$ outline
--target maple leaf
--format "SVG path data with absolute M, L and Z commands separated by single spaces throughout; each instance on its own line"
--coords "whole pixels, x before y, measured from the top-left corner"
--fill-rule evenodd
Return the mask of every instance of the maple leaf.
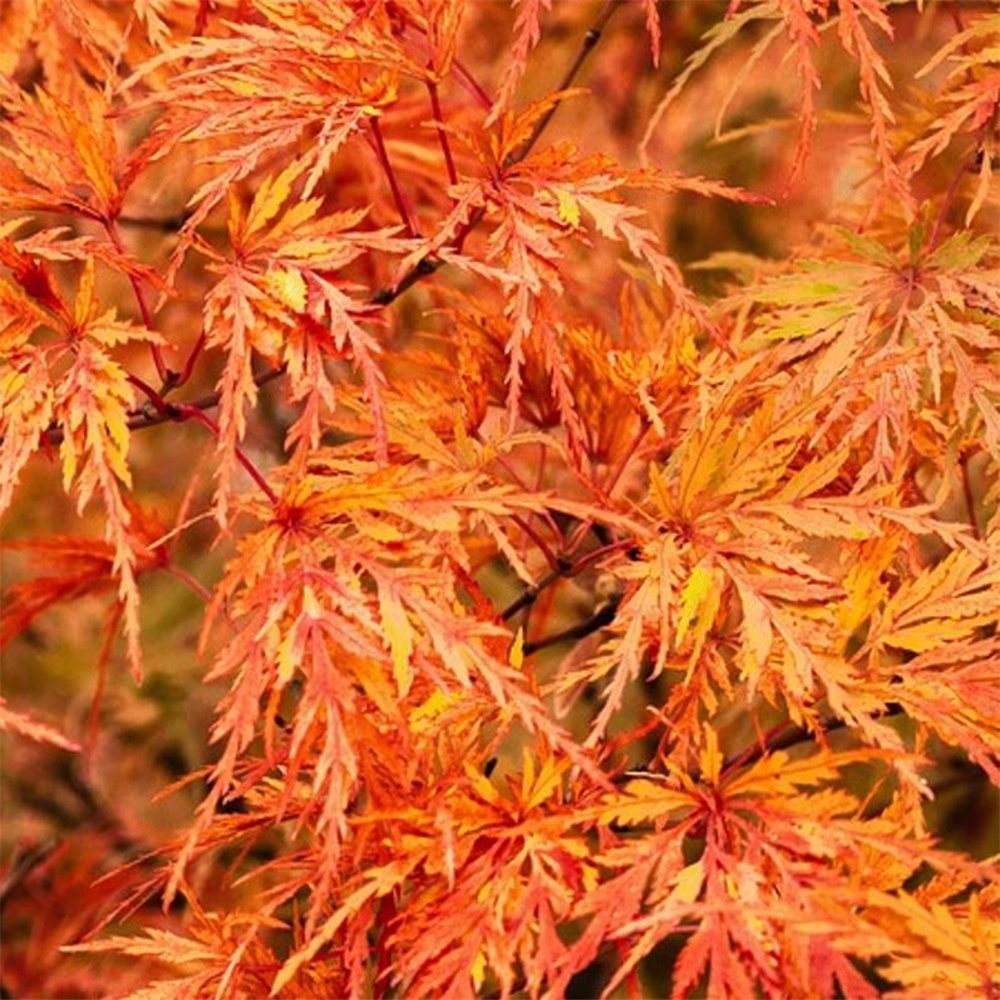
M 952 63 L 947 85 L 937 97 L 943 112 L 930 119 L 924 134 L 911 143 L 903 160 L 903 169 L 914 175 L 930 159 L 943 154 L 959 135 L 971 132 L 980 142 L 980 162 L 976 187 L 965 216 L 965 225 L 970 226 L 989 196 L 995 157 L 989 154 L 990 123 L 995 117 L 1000 100 L 1000 85 L 997 81 L 997 57 L 986 41 L 995 36 L 998 26 L 996 16 L 987 14 L 979 18 L 947 42 L 917 74 L 918 78 L 924 77 L 946 60 Z
M 873 891 L 863 886 L 837 894 L 835 877 L 815 873 L 803 879 L 800 858 L 823 856 L 862 869 L 875 865 L 887 874 L 882 891 L 890 907 L 906 900 L 900 886 L 927 853 L 893 834 L 889 818 L 857 819 L 858 799 L 840 789 L 822 787 L 835 781 L 840 768 L 881 756 L 869 750 L 836 754 L 824 752 L 794 761 L 781 752 L 767 755 L 743 771 L 722 769 L 717 743 L 709 738 L 702 754 L 702 785 L 696 785 L 684 774 L 633 779 L 603 807 L 626 824 L 655 824 L 656 833 L 606 849 L 594 860 L 612 870 L 611 876 L 577 903 L 576 914 L 590 921 L 571 957 L 578 962 L 595 953 L 600 940 L 620 940 L 627 954 L 604 991 L 606 997 L 663 938 L 683 931 L 689 935 L 674 970 L 674 995 L 686 997 L 706 974 L 712 996 L 740 996 L 755 988 L 798 994 L 806 981 L 835 980 L 863 997 L 879 995 L 852 965 L 851 957 L 900 948 L 908 932 L 903 932 L 890 944 L 891 931 L 870 950 L 855 933 L 850 904 L 864 906 Z M 698 854 L 692 862 L 681 849 L 685 837 L 698 837 Z M 758 860 L 768 857 L 767 891 L 763 889 Z M 801 919 L 821 900 L 814 923 Z M 948 859 L 935 855 L 934 864 L 946 871 Z M 977 877 L 966 869 L 966 880 Z
M 836 5 L 825 2 L 807 5 L 790 0 L 767 0 L 749 5 L 738 2 L 730 4 L 726 18 L 711 25 L 704 35 L 704 44 L 690 56 L 648 122 L 641 146 L 644 162 L 648 162 L 650 146 L 659 123 L 698 70 L 702 68 L 716 52 L 733 41 L 743 28 L 760 21 L 776 23 L 758 41 L 732 82 L 716 113 L 715 132 L 718 138 L 727 111 L 754 68 L 766 56 L 776 39 L 785 34 L 794 54 L 802 94 L 798 110 L 799 135 L 789 175 L 785 182 L 786 194 L 807 160 L 818 117 L 814 93 L 823 82 L 814 57 L 820 39 L 818 25 L 836 22 L 838 39 L 846 55 L 857 62 L 860 92 L 870 114 L 870 137 L 888 195 L 896 198 L 912 212 L 915 203 L 894 151 L 891 134 L 896 117 L 883 88 L 892 88 L 891 75 L 865 27 L 869 24 L 891 39 L 894 28 L 885 10 L 873 0 L 856 0 Z
M 5 5 L 0 14 L 5 43 L 0 59 L 0 72 L 12 78 L 18 68 L 18 60 L 29 50 L 37 61 L 47 90 L 70 105 L 93 88 L 93 83 L 103 84 L 116 80 L 119 63 L 133 64 L 148 56 L 153 49 L 162 47 L 184 19 L 184 12 L 174 10 L 163 0 L 137 0 L 135 4 L 107 6 L 96 0 L 81 0 L 68 4 L 32 0 L 22 3 Z M 135 31 L 136 20 L 142 27 Z
M 119 213 L 124 192 L 120 189 L 115 171 L 118 155 L 114 127 L 105 115 L 108 110 L 106 97 L 96 90 L 80 90 L 73 106 L 39 88 L 32 99 L 5 79 L 0 86 L 0 100 L 12 120 L 4 126 L 9 137 L 0 154 L 4 163 L 2 181 L 9 207 L 35 209 L 77 214 L 100 221 L 112 219 Z
M 865 408 L 855 412 L 846 398 L 840 401 L 819 425 L 815 441 L 849 413 L 849 441 L 875 432 L 875 445 L 857 480 L 858 489 L 873 479 L 889 480 L 894 473 L 899 442 L 906 433 L 901 420 L 920 420 L 925 406 L 919 399 L 918 381 L 926 370 L 931 386 L 930 405 L 947 410 L 954 404 L 962 421 L 972 418 L 982 422 L 991 448 L 996 448 L 997 434 L 994 399 L 999 388 L 987 362 L 993 340 L 977 306 L 983 294 L 989 311 L 996 308 L 994 291 L 985 291 L 983 266 L 996 252 L 990 241 L 959 233 L 935 248 L 916 248 L 914 259 L 905 263 L 897 252 L 871 239 L 839 230 L 835 238 L 848 249 L 842 262 L 803 260 L 792 274 L 765 281 L 762 296 L 777 307 L 768 311 L 759 333 L 769 338 L 811 341 L 810 348 L 823 351 L 815 362 L 814 388 L 825 391 L 834 380 L 856 372 Z M 950 399 L 942 395 L 942 379 L 954 378 L 955 392 Z M 895 405 L 897 395 L 913 403 L 905 410 Z M 921 346 L 918 354 L 908 349 L 910 337 Z M 938 436 L 932 421 L 927 420 L 927 432 Z
M 560 100 L 573 95 L 568 91 L 534 103 L 517 114 L 506 112 L 498 125 L 499 135 L 487 145 L 480 137 L 469 137 L 476 155 L 489 170 L 489 176 L 455 191 L 456 205 L 435 236 L 421 243 L 399 266 L 403 272 L 434 253 L 479 275 L 494 278 L 503 290 L 508 327 L 503 346 L 508 359 L 506 400 L 511 431 L 521 406 L 524 372 L 530 354 L 541 355 L 561 417 L 571 431 L 571 447 L 580 454 L 580 419 L 563 372 L 569 363 L 557 323 L 553 322 L 547 303 L 564 289 L 565 242 L 582 239 L 586 217 L 596 234 L 623 244 L 634 257 L 649 265 L 655 276 L 671 294 L 676 309 L 693 317 L 696 323 L 717 336 L 717 331 L 706 311 L 685 284 L 677 264 L 660 250 L 657 239 L 643 222 L 644 210 L 622 202 L 621 192 L 632 187 L 674 191 L 688 190 L 707 195 L 759 202 L 758 197 L 718 182 L 662 174 L 654 170 L 624 171 L 602 156 L 581 157 L 569 143 L 524 153 L 523 144 L 530 140 L 534 124 Z M 492 227 L 479 259 L 469 252 L 449 252 L 448 247 L 469 224 L 474 213 Z
M 288 444 L 306 449 L 318 446 L 325 417 L 335 406 L 335 388 L 323 362 L 334 357 L 354 362 L 363 375 L 365 394 L 373 413 L 379 457 L 386 459 L 385 415 L 381 395 L 384 378 L 375 359 L 382 347 L 360 324 L 371 319 L 374 307 L 350 295 L 332 275 L 371 249 L 392 252 L 397 246 L 390 231 L 359 231 L 354 228 L 368 214 L 364 208 L 316 217 L 322 199 L 299 200 L 282 210 L 306 164 L 297 160 L 279 174 L 264 179 L 246 213 L 234 198 L 230 203 L 229 231 L 235 260 L 228 259 L 199 239 L 198 248 L 214 262 L 209 267 L 223 276 L 205 299 L 204 319 L 208 346 L 222 346 L 228 359 L 219 380 L 220 403 L 217 514 L 224 521 L 237 460 L 236 448 L 246 433 L 245 409 L 257 400 L 257 386 L 251 366 L 254 350 L 288 373 L 292 400 L 303 405 L 302 415 L 288 430 Z
M 51 725 L 39 721 L 29 714 L 10 708 L 5 698 L 0 698 L 0 730 L 11 731 L 39 742 L 43 742 L 75 753 L 81 749 L 80 745 L 67 737 Z
M 201 142 L 211 151 L 214 140 L 227 140 L 236 128 L 246 136 L 245 141 L 205 156 L 204 162 L 223 167 L 189 197 L 190 213 L 180 232 L 166 277 L 172 282 L 196 238 L 198 227 L 236 185 L 281 150 L 291 148 L 314 125 L 319 133 L 301 157 L 301 167 L 309 169 L 303 196 L 310 197 L 336 153 L 362 131 L 365 123 L 396 98 L 402 73 L 423 80 L 428 70 L 400 40 L 387 42 L 376 23 L 354 15 L 348 4 L 319 7 L 305 5 L 296 10 L 262 0 L 257 6 L 262 23 L 251 25 L 228 20 L 226 37 L 198 38 L 171 47 L 139 67 L 119 90 L 126 94 L 166 66 L 179 63 L 201 67 L 198 74 L 172 74 L 168 85 L 130 103 L 132 113 L 148 106 L 163 106 L 164 112 L 144 144 L 131 155 L 130 173 L 184 143 Z
M 266 982 L 266 970 L 274 964 L 275 956 L 262 938 L 263 931 L 283 928 L 283 922 L 257 913 L 235 911 L 221 914 L 203 910 L 194 899 L 197 923 L 189 937 L 166 929 L 149 928 L 139 937 L 112 936 L 101 940 L 65 946 L 63 950 L 68 953 L 98 953 L 112 951 L 138 959 L 149 958 L 184 971 L 183 977 L 156 980 L 135 995 L 151 1000 L 155 997 L 180 999 L 193 993 L 238 996 L 260 992 Z
M 95 268 L 91 259 L 82 274 L 72 312 L 53 294 L 43 268 L 24 272 L 26 257 L 14 249 L 15 273 L 28 289 L 43 288 L 37 297 L 59 314 L 47 320 L 61 330 L 61 340 L 41 348 L 26 342 L 24 335 L 5 347 L 10 368 L 3 376 L 5 403 L 2 431 L 11 444 L 3 453 L 11 479 L 0 495 L 5 506 L 10 503 L 18 473 L 54 422 L 61 432 L 60 451 L 64 489 L 74 495 L 80 512 L 97 493 L 106 510 L 105 538 L 113 548 L 112 570 L 118 577 L 129 659 L 134 674 L 141 677 L 141 653 L 139 645 L 139 598 L 136 580 L 139 559 L 136 541 L 130 529 L 132 515 L 121 489 L 132 485 L 127 459 L 132 388 L 125 370 L 111 358 L 109 349 L 126 342 L 159 343 L 158 334 L 118 320 L 112 310 L 100 314 L 95 291 Z M 27 314 L 21 313 L 37 327 L 44 315 L 37 310 Z M 63 371 L 55 379 L 51 373 L 62 362 Z
M 383 700 L 390 677 L 400 699 L 408 696 L 417 673 L 439 684 L 456 682 L 465 690 L 480 681 L 499 706 L 510 706 L 530 730 L 543 734 L 590 771 L 595 767 L 551 718 L 514 663 L 508 660 L 509 632 L 499 624 L 463 609 L 450 566 L 466 562 L 457 540 L 478 515 L 539 509 L 540 498 L 485 485 L 478 470 L 441 473 L 436 479 L 418 475 L 407 465 L 388 467 L 314 452 L 310 472 L 290 478 L 278 510 L 258 509 L 266 519 L 258 533 L 243 539 L 211 606 L 204 635 L 225 606 L 236 633 L 207 673 L 210 680 L 233 677 L 212 732 L 213 742 L 226 741 L 223 753 L 211 772 L 212 789 L 186 839 L 166 892 L 171 896 L 223 798 L 232 793 L 238 761 L 257 734 L 265 695 L 285 689 L 295 679 L 303 686 L 291 732 L 285 793 L 291 803 L 301 767 L 310 760 L 314 798 L 300 810 L 299 823 L 315 815 L 315 831 L 325 842 L 324 878 L 333 877 L 359 768 L 346 719 L 357 712 L 353 681 Z M 399 551 L 406 541 L 407 566 L 400 565 Z

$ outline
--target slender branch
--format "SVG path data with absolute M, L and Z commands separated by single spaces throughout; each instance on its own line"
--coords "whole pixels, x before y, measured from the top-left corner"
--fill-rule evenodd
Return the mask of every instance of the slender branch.
M 619 6 L 618 0 L 606 0 L 605 6 L 585 35 L 576 57 L 555 89 L 559 92 L 566 90 L 572 85 L 590 52 L 596 47 L 605 28 Z M 559 106 L 555 104 L 538 120 L 529 136 L 521 146 L 505 160 L 503 167 L 507 168 L 520 162 L 528 155 L 546 129 Z
M 727 758 L 723 765 L 723 772 L 751 765 L 769 754 L 796 746 L 802 743 L 815 741 L 817 734 L 810 730 L 785 720 L 774 727 L 758 742 Z M 850 723 L 841 718 L 823 719 L 824 735 L 849 727 Z M 902 706 L 895 702 L 887 704 L 879 719 L 897 718 L 905 713 Z
M 164 567 L 165 571 L 183 583 L 197 595 L 207 605 L 211 603 L 213 595 L 206 587 L 191 574 L 187 571 L 173 563 L 168 562 Z
M 513 515 L 512 520 L 536 545 L 542 553 L 550 566 L 557 569 L 560 565 L 559 559 L 555 554 L 541 535 L 523 518 L 519 515 Z
M 461 81 L 469 92 L 475 97 L 484 110 L 489 111 L 492 106 L 493 102 L 479 83 L 475 79 L 467 68 L 463 65 L 459 59 L 455 58 L 453 61 L 453 65 Z
M 176 404 L 167 402 L 159 393 L 137 376 L 130 373 L 127 377 L 129 382 L 147 396 L 148 401 L 164 420 L 180 422 L 192 419 L 209 429 L 217 439 L 221 436 L 221 431 L 217 422 L 207 415 L 202 408 L 191 404 Z M 273 504 L 278 504 L 278 497 L 263 476 L 243 450 L 237 445 L 234 450 L 236 458 Z
M 644 418 L 640 418 L 640 426 L 637 433 L 621 457 L 618 463 L 609 476 L 603 487 L 604 492 L 609 495 L 617 484 L 631 460 L 639 449 L 651 425 Z
M 616 615 L 620 601 L 620 597 L 615 597 L 605 603 L 585 620 L 565 629 L 537 640 L 524 643 L 523 649 L 524 655 L 530 655 L 544 648 L 570 640 L 576 640 L 584 638 L 612 623 Z
M 127 381 L 145 395 L 148 401 L 147 405 L 151 405 L 166 420 L 180 420 L 180 415 L 178 409 L 166 401 L 160 393 L 138 376 L 131 374 L 127 374 Z
M 930 250 L 937 247 L 945 221 L 952 206 L 960 184 L 968 171 L 968 164 L 963 162 L 951 180 L 943 198 L 927 245 Z
M 278 505 L 279 498 L 267 481 L 241 447 L 237 445 L 234 449 L 235 456 L 245 470 L 264 493 L 272 504 Z M 180 405 L 176 407 L 181 415 L 181 419 L 194 419 L 211 431 L 216 438 L 220 437 L 221 431 L 219 425 L 200 408 L 189 405 Z
M 595 562 L 613 552 L 631 548 L 635 544 L 630 538 L 612 543 L 587 553 L 578 560 L 572 561 L 566 557 L 557 557 L 554 567 L 536 583 L 528 587 L 501 612 L 500 617 L 502 621 L 508 621 L 521 611 L 533 605 L 541 593 L 560 579 L 574 577 Z M 613 599 L 596 611 L 587 621 L 558 634 L 539 641 L 535 648 L 574 637 L 573 633 L 594 620 L 601 619 L 596 628 L 609 623 L 613 619 L 621 597 Z M 610 618 L 603 618 L 610 611 Z M 524 651 L 528 652 L 528 646 L 533 644 L 527 644 Z M 583 631 L 582 636 L 590 633 Z
M 631 537 L 603 545 L 599 548 L 592 550 L 573 562 L 570 571 L 565 574 L 569 577 L 575 576 L 594 563 L 615 552 L 624 551 L 631 551 L 635 546 L 635 540 Z
M 428 77 L 425 82 L 429 93 L 435 125 L 445 162 L 450 183 L 454 185 L 458 183 L 458 178 L 447 134 L 444 127 L 442 113 L 437 85 L 433 80 Z
M 168 233 L 178 232 L 183 227 L 187 220 L 187 216 L 184 212 L 161 218 L 128 215 L 119 215 L 117 221 L 120 225 L 135 228 L 150 229 Z
M 502 611 L 500 616 L 503 621 L 507 621 L 522 610 L 532 605 L 544 590 L 566 575 L 566 570 L 561 565 L 547 573 L 535 584 L 527 588 L 510 604 Z
M 633 440 L 602 488 L 605 494 L 609 495 L 620 478 L 632 457 L 640 446 L 649 428 L 647 421 L 642 421 L 640 428 Z M 588 532 L 596 531 L 599 526 L 591 520 L 583 520 L 576 528 L 567 545 L 567 550 L 573 552 L 582 542 Z M 630 547 L 634 543 L 630 542 L 625 547 Z
M 144 382 L 140 385 L 130 377 L 130 381 L 147 396 L 147 402 L 131 414 L 126 422 L 129 430 L 141 430 L 169 422 L 181 422 L 180 408 L 206 410 L 211 409 L 219 405 L 222 394 L 219 390 L 184 404 L 170 403 Z M 285 365 L 267 370 L 254 378 L 254 384 L 260 387 L 282 376 L 285 372 Z M 44 435 L 46 442 L 51 445 L 58 445 L 64 439 L 64 432 L 61 426 L 56 425 L 49 428 Z M 159 398 L 163 404 L 159 409 L 154 402 L 154 396 Z
M 758 743 L 751 744 L 726 759 L 723 764 L 723 772 L 737 769 L 749 765 L 769 753 L 793 746 L 810 738 L 810 731 L 787 720 L 784 720 L 771 728 Z
M 369 121 L 369 126 L 378 158 L 390 186 L 391 192 L 408 237 L 415 238 L 418 234 L 409 205 L 401 189 L 387 152 L 378 119 L 373 117 Z
M 136 429 L 161 423 L 174 418 L 162 415 L 154 415 L 147 412 L 139 412 L 129 422 L 130 429 Z M 202 410 L 212 409 L 218 405 L 222 397 L 222 392 L 218 390 L 185 404 L 189 408 L 196 408 Z M 269 369 L 255 377 L 253 381 L 258 388 L 284 375 L 286 368 L 285 364 L 275 368 Z
M 185 384 L 191 376 L 196 361 L 204 347 L 206 339 L 206 334 L 203 327 L 198 338 L 189 355 L 181 372 L 174 382 L 172 387 L 177 387 Z
M 139 278 L 130 272 L 129 277 L 144 325 L 150 332 L 155 330 L 151 311 L 145 299 L 145 293 Z M 165 386 L 169 384 L 174 373 L 169 370 L 165 363 L 159 344 L 153 343 L 150 347 L 156 370 L 162 382 Z M 104 223 L 105 229 L 114 246 L 119 252 L 126 253 L 127 251 L 118 226 L 114 219 L 106 219 Z
M 371 304 L 378 306 L 384 306 L 388 305 L 423 278 L 437 271 L 442 266 L 443 261 L 429 256 L 421 259 L 393 286 L 388 286 L 376 290 L 371 299 Z M 477 222 L 486 214 L 480 209 L 472 216 Z

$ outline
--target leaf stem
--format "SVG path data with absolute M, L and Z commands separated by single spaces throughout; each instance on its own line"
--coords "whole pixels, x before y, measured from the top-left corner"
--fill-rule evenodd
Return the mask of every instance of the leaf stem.
M 129 381 L 147 397 L 153 406 L 143 406 L 129 415 L 127 425 L 130 430 L 139 430 L 160 425 L 167 422 L 177 422 L 179 418 L 175 410 L 180 404 L 169 403 L 158 393 L 140 379 L 130 376 Z M 204 410 L 215 408 L 221 400 L 221 392 L 216 391 L 184 404 L 186 407 Z M 282 365 L 257 375 L 254 379 L 254 385 L 260 387 L 280 377 L 285 373 L 286 367 Z M 61 426 L 53 425 L 45 433 L 45 440 L 52 445 L 57 445 L 65 438 Z M 156 407 L 154 396 L 160 399 L 163 407 Z
M 206 333 L 203 327 L 189 355 L 181 372 L 173 383 L 173 387 L 177 387 L 185 384 L 190 378 L 193 371 L 194 365 L 205 344 L 206 338 Z
M 234 450 L 237 459 L 245 470 L 264 493 L 272 504 L 277 505 L 279 502 L 279 498 L 267 481 L 241 447 L 237 445 Z M 182 415 L 182 419 L 193 419 L 201 424 L 211 431 L 217 439 L 221 433 L 218 423 L 200 408 L 186 404 L 176 406 Z
M 134 274 L 130 273 L 128 277 L 134 292 L 140 313 L 145 327 L 151 331 L 155 330 L 151 311 L 146 301 L 144 289 L 138 277 Z M 174 373 L 167 367 L 159 344 L 153 343 L 150 347 L 157 373 L 165 386 L 171 382 L 171 377 Z M 127 255 L 128 250 L 123 240 L 116 220 L 108 217 L 104 222 L 104 227 L 116 250 Z
M 621 457 L 618 463 L 603 486 L 604 493 L 609 495 L 620 479 L 629 463 L 640 447 L 650 427 L 649 422 L 640 417 L 640 428 Z
M 526 520 L 519 515 L 513 515 L 512 520 L 535 544 L 541 551 L 550 567 L 558 568 L 560 564 L 558 558 L 544 539 Z
M 747 747 L 726 759 L 721 772 L 725 774 L 737 768 L 749 766 L 771 753 L 790 748 L 802 743 L 815 741 L 817 734 L 803 727 L 786 720 L 774 726 L 759 742 Z M 828 734 L 848 727 L 849 723 L 840 717 L 823 720 L 823 733 Z M 896 718 L 905 714 L 902 706 L 895 702 L 886 704 L 885 709 L 877 718 L 884 719 Z
M 376 153 L 383 170 L 389 183 L 393 198 L 408 237 L 415 238 L 418 234 L 410 209 L 401 189 L 387 152 L 378 119 L 374 117 L 369 120 L 369 127 L 373 140 Z
M 442 113 L 437 85 L 434 81 L 428 77 L 425 82 L 428 90 L 436 129 L 444 158 L 450 183 L 454 185 L 458 183 L 458 178 L 447 134 L 444 127 Z
M 146 396 L 149 402 L 162 418 L 160 422 L 167 421 L 183 422 L 192 419 L 206 427 L 217 439 L 221 433 L 217 422 L 207 415 L 202 408 L 194 404 L 177 404 L 166 401 L 163 396 L 139 377 L 128 373 L 127 380 Z M 262 474 L 238 444 L 234 450 L 238 461 L 273 504 L 277 504 L 279 499 Z
M 491 109 L 493 102 L 479 83 L 475 79 L 467 68 L 456 57 L 453 61 L 453 66 L 456 71 L 459 78 L 466 87 L 469 92 L 473 94 L 483 109 L 487 111 Z
M 199 581 L 188 572 L 182 568 L 168 561 L 164 566 L 165 571 L 183 583 L 203 600 L 205 604 L 210 604 L 212 600 L 212 593 Z

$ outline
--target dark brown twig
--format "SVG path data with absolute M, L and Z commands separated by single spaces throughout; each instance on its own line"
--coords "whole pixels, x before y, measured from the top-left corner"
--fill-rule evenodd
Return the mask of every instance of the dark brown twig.
M 616 597 L 603 604 L 592 614 L 586 619 L 557 633 L 545 636 L 537 640 L 525 642 L 523 646 L 523 652 L 527 656 L 546 648 L 570 640 L 579 640 L 590 635 L 613 622 L 620 602 L 620 597 Z
M 556 88 L 556 92 L 564 91 L 572 85 L 590 52 L 596 47 L 606 26 L 619 6 L 618 0 L 607 0 L 603 9 L 585 35 L 581 46 L 573 62 Z M 521 162 L 530 152 L 547 127 L 560 105 L 554 104 L 537 122 L 529 136 L 521 146 L 505 160 L 503 167 L 507 168 Z
M 723 772 L 749 766 L 771 753 L 793 747 L 805 742 L 815 742 L 817 733 L 786 720 L 771 729 L 762 740 L 745 748 L 727 758 L 723 765 Z M 850 724 L 842 718 L 831 718 L 823 720 L 823 733 L 826 734 L 847 728 Z M 896 703 L 889 703 L 879 718 L 883 720 L 898 717 L 904 714 L 904 708 Z
M 120 225 L 135 228 L 149 229 L 169 233 L 174 233 L 182 229 L 188 218 L 185 213 L 178 213 L 174 215 L 160 218 L 129 215 L 120 215 L 117 220 Z

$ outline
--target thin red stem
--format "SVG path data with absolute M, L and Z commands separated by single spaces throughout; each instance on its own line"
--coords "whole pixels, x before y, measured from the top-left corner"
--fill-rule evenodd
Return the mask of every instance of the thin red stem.
M 208 589 L 189 573 L 180 567 L 168 562 L 164 567 L 165 571 L 186 585 L 207 604 L 211 603 L 212 598 L 212 594 Z
M 930 236 L 927 245 L 929 250 L 935 249 L 938 244 L 943 226 L 953 203 L 959 187 L 967 171 L 967 163 L 963 162 L 953 177 L 945 193 Z
M 566 547 L 566 552 L 571 553 L 575 551 L 594 525 L 593 519 L 588 519 L 581 522 L 574 531 L 569 540 Z
M 636 544 L 634 538 L 626 538 L 600 547 L 589 552 L 573 562 L 565 575 L 571 577 L 578 575 L 586 568 L 612 553 L 631 550 Z
M 526 520 L 519 515 L 513 515 L 512 519 L 536 545 L 542 552 L 546 560 L 550 567 L 556 567 L 560 564 L 558 558 L 538 532 L 535 531 Z
M 450 182 L 453 186 L 458 183 L 458 177 L 451 151 L 446 130 L 444 129 L 442 113 L 437 85 L 432 79 L 427 78 L 426 83 L 430 98 L 435 125 L 445 162 Z
M 279 497 L 267 482 L 263 475 L 240 447 L 236 445 L 235 454 L 238 460 L 245 470 L 274 505 L 279 504 Z M 181 419 L 192 419 L 200 423 L 212 432 L 217 439 L 221 432 L 218 424 L 202 410 L 190 405 L 180 405 L 175 407 L 181 415 Z
M 178 419 L 173 406 L 166 401 L 160 393 L 138 376 L 129 373 L 126 380 L 145 395 L 154 408 L 167 420 L 174 420 Z
M 605 493 L 609 495 L 620 479 L 629 462 L 638 450 L 650 427 L 649 423 L 641 418 L 639 430 L 622 456 L 603 487 Z
M 151 331 L 155 330 L 151 311 L 146 300 L 144 290 L 138 277 L 130 272 L 129 277 L 143 322 L 146 328 Z M 169 388 L 172 384 L 172 373 L 167 366 L 164 359 L 159 345 L 154 343 L 150 345 L 152 355 L 157 373 L 165 388 Z M 114 219 L 105 219 L 104 224 L 106 231 L 116 250 L 127 254 L 127 249 L 122 239 L 117 223 Z
M 400 214 L 407 236 L 416 237 L 418 233 L 413 221 L 409 207 L 400 187 L 394 170 L 389 159 L 382 135 L 380 126 L 377 118 L 371 118 L 368 123 L 378 158 L 389 183 L 395 203 Z
M 111 606 L 110 614 L 104 626 L 104 635 L 96 662 L 96 684 L 88 712 L 85 741 L 84 764 L 88 776 L 91 774 L 99 726 L 100 709 L 107 683 L 109 659 L 123 614 L 123 605 L 116 603 Z
M 218 424 L 199 407 L 191 404 L 176 404 L 167 402 L 162 395 L 137 376 L 128 374 L 128 381 L 143 393 L 164 419 L 180 422 L 192 419 L 209 429 L 218 440 L 221 432 Z M 273 504 L 277 504 L 279 499 L 262 474 L 238 445 L 234 449 L 238 461 Z
M 200 333 L 198 338 L 190 353 L 180 374 L 174 382 L 174 387 L 180 386 L 186 383 L 191 376 L 196 361 L 205 344 L 206 336 L 204 327 Z
M 466 67 L 457 59 L 454 59 L 453 64 L 459 78 L 469 91 L 477 100 L 485 111 L 492 108 L 493 102 L 482 87 L 474 78 Z

